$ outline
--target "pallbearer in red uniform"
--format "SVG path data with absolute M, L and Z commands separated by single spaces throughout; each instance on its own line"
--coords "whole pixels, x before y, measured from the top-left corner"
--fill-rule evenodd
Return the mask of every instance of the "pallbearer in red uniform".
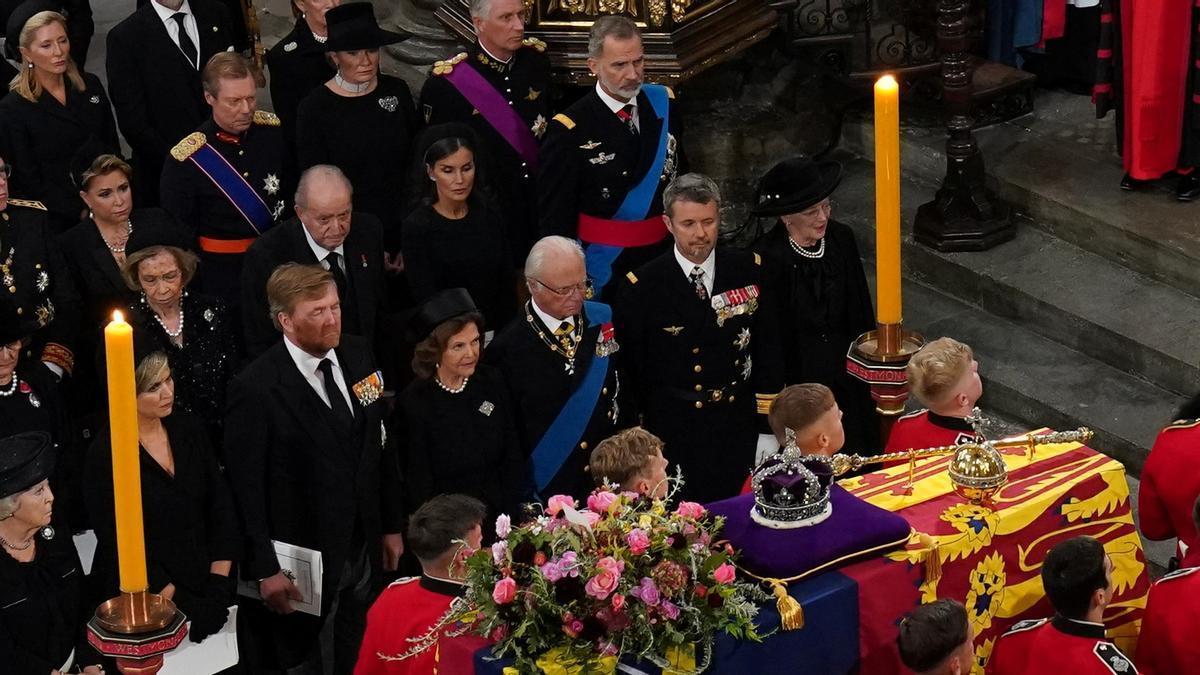
M 997 641 L 985 671 L 990 675 L 1060 675 L 1068 672 L 1074 675 L 1134 675 L 1138 672 L 1130 659 L 1105 638 L 1103 614 L 1113 595 L 1112 573 L 1113 565 L 1100 542 L 1091 537 L 1079 536 L 1062 542 L 1053 547 L 1043 560 L 1041 576 L 1046 593 L 1057 614 L 1053 618 L 1028 620 L 1017 623 Z
M 907 367 L 908 378 L 913 395 L 928 408 L 903 416 L 895 424 L 887 441 L 884 452 L 890 453 L 913 449 L 956 444 L 976 440 L 976 434 L 966 419 L 972 412 L 982 393 L 982 385 L 978 373 L 978 365 L 969 346 L 950 338 L 944 337 L 928 343 L 913 356 Z
M 1150 590 L 1142 623 L 1137 652 L 1137 659 L 1141 672 L 1156 675 L 1193 672 L 1200 667 L 1200 599 L 1200 550 L 1193 549 L 1183 560 L 1181 568 L 1160 578 Z M 1191 518 L 1195 527 L 1200 528 L 1200 498 L 1192 505 Z
M 1177 420 L 1160 432 L 1145 463 L 1141 477 L 1138 502 L 1141 532 L 1149 539 L 1162 540 L 1177 537 L 1193 551 L 1200 551 L 1200 537 L 1191 516 L 1193 503 L 1200 494 L 1200 395 L 1183 405 L 1177 416 Z
M 462 595 L 466 559 L 481 546 L 485 505 L 474 497 L 453 494 L 434 497 L 417 509 L 409 519 L 407 543 L 422 564 L 422 576 L 401 578 L 386 588 L 368 612 L 367 626 L 355 668 L 354 675 L 424 675 L 437 672 L 439 634 L 433 631 L 430 641 L 410 641 L 429 634 L 449 608 L 454 598 Z

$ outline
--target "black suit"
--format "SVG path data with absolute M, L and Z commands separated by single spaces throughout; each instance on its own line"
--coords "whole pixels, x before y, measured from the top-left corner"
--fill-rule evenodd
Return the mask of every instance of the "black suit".
M 546 340 L 554 341 L 553 327 L 546 327 L 527 301 L 524 312 L 500 331 L 484 352 L 486 362 L 499 368 L 504 375 L 516 408 L 518 434 L 526 454 L 531 453 L 574 391 L 579 387 L 595 356 L 601 326 L 588 326 L 586 316 L 576 317 L 576 325 L 585 325 L 576 353 L 573 370 L 566 367 L 568 361 L 561 351 L 552 351 Z M 594 409 L 582 435 L 553 479 L 540 491 L 542 495 L 567 494 L 582 498 L 589 494 L 594 483 L 586 471 L 591 449 L 602 440 L 616 432 L 622 419 L 618 398 L 621 386 L 615 363 L 610 362 L 607 375 Z
M 322 617 L 328 616 L 345 563 L 363 547 L 376 579 L 381 567 L 381 535 L 401 532 L 402 510 L 397 461 L 393 450 L 384 447 L 382 435 L 383 400 L 376 400 L 363 407 L 353 386 L 377 370 L 363 340 L 346 335 L 336 351 L 353 406 L 353 423 L 342 422 L 307 382 L 281 340 L 250 364 L 230 384 L 225 427 L 225 447 L 238 449 L 229 454 L 227 468 L 247 541 L 242 578 L 259 581 L 280 571 L 271 541 L 275 540 L 322 551 L 324 567 Z M 295 613 L 267 618 L 285 668 L 302 659 L 310 651 L 324 619 Z
M 266 294 L 267 280 L 276 267 L 288 262 L 314 264 L 319 262 L 308 243 L 302 224 L 297 216 L 265 233 L 245 254 L 241 287 L 241 307 L 247 354 L 253 358 L 281 339 L 270 318 Z M 382 255 L 383 251 L 383 236 L 380 221 L 370 214 L 355 212 L 352 216 L 352 224 L 343 246 L 350 298 L 342 300 L 343 332 L 364 337 L 373 345 L 379 327 L 381 304 L 384 300 Z
M 746 303 L 747 312 L 728 317 L 721 326 L 711 300 L 729 291 L 754 286 L 762 290 L 762 274 L 758 256 L 745 251 L 717 248 L 710 300 L 701 300 L 671 250 L 621 280 L 614 316 L 621 347 L 623 373 L 647 429 L 664 440 L 666 458 L 683 469 L 686 484 L 683 493 L 695 501 L 710 501 L 735 496 L 754 463 L 757 433 L 767 433 L 766 414 L 770 402 L 782 387 L 782 367 L 774 305 L 769 302 Z
M 118 123 L 132 150 L 138 181 L 136 195 L 139 205 L 159 204 L 159 178 L 168 152 L 175 143 L 198 127 L 212 113 L 203 96 L 199 70 L 187 60 L 153 7 L 146 4 L 115 26 L 108 34 L 106 72 Z M 201 70 L 211 56 L 234 45 L 229 12 L 222 4 L 208 0 L 189 0 L 199 33 L 199 61 Z

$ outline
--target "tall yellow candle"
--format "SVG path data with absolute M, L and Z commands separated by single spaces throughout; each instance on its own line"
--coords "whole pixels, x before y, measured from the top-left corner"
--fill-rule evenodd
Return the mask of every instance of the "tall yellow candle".
M 893 76 L 885 75 L 877 81 L 874 88 L 875 102 L 876 229 L 877 322 L 881 324 L 899 324 L 902 319 L 900 251 L 901 242 L 900 227 L 900 161 L 898 84 Z
M 132 329 L 119 312 L 114 312 L 113 319 L 105 328 L 105 337 L 115 517 L 120 586 L 121 592 L 132 593 L 146 591 L 148 587 L 143 525 L 135 380 L 135 368 Z

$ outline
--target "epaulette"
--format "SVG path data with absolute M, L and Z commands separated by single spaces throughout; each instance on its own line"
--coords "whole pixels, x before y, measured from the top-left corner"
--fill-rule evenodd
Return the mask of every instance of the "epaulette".
M 1185 577 L 1197 572 L 1200 571 L 1200 567 L 1191 567 L 1189 568 L 1182 568 L 1166 574 L 1159 578 L 1155 583 L 1156 584 L 1171 580 Z
M 672 87 L 668 86 L 665 86 L 666 91 L 669 99 L 675 99 L 675 94 Z
M 522 44 L 525 47 L 531 47 L 535 49 L 539 52 L 545 52 L 547 48 L 546 43 L 536 38 L 531 37 L 523 39 Z
M 634 272 L 630 271 L 626 273 L 626 277 L 631 283 L 636 284 L 638 280 Z
M 45 205 L 40 201 L 20 199 L 12 198 L 7 199 L 8 204 L 46 211 L 47 209 Z
M 1009 630 L 1004 633 L 1005 635 L 1032 630 L 1044 624 L 1050 620 L 1047 618 L 1042 618 L 1040 619 L 1029 619 L 1020 621 L 1012 625 Z
M 562 113 L 554 115 L 553 120 L 557 121 L 569 130 L 573 129 L 576 125 L 574 121 L 569 117 Z
M 453 70 L 454 66 L 467 58 L 468 54 L 465 52 L 461 52 L 449 59 L 437 61 L 433 64 L 431 72 L 433 75 L 440 76 L 450 74 Z
M 1111 643 L 1102 641 L 1096 643 L 1093 649 L 1093 653 L 1101 660 L 1111 673 L 1115 675 L 1129 675 L 1137 672 L 1132 661 L 1120 651 L 1121 650 Z
M 204 133 L 198 131 L 190 134 L 177 143 L 170 151 L 171 156 L 178 161 L 182 162 L 186 160 L 198 150 L 206 144 L 207 139 Z
M 907 419 L 917 417 L 929 411 L 927 409 L 923 408 L 913 412 L 903 415 L 898 419 Z
M 281 122 L 279 118 L 276 114 L 269 112 L 260 110 L 256 110 L 253 116 L 253 123 L 262 126 L 272 126 L 277 127 L 281 125 Z
M 389 587 L 408 584 L 419 580 L 420 576 L 410 576 L 408 577 L 401 577 L 390 583 Z
M 756 265 L 761 266 L 762 262 L 762 259 L 760 254 L 756 252 L 754 254 L 753 252 L 754 261 Z
M 1166 427 L 1168 429 L 1184 429 L 1193 428 L 1200 425 L 1200 418 L 1194 419 L 1184 419 L 1176 420 Z
M 758 414 L 769 415 L 771 407 L 779 394 L 767 394 L 755 393 L 756 403 L 756 410 Z

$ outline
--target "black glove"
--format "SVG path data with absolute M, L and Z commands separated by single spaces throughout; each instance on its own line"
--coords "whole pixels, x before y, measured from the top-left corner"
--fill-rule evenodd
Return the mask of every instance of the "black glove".
M 203 595 L 196 594 L 177 586 L 173 601 L 191 622 L 189 637 L 192 642 L 199 643 L 222 628 L 227 620 L 228 616 L 228 607 Z
M 205 596 L 209 599 L 225 607 L 235 604 L 236 600 L 236 580 L 232 575 L 226 576 L 210 573 L 205 588 Z

